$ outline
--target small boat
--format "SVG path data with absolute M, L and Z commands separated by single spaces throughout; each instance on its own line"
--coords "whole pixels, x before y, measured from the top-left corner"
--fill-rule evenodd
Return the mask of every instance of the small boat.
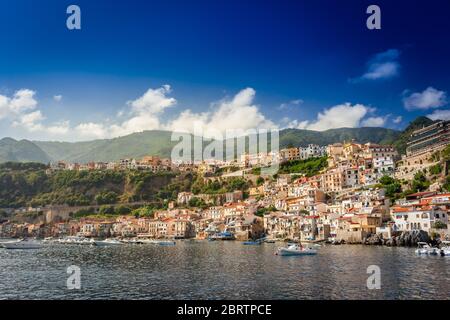
M 42 247 L 42 245 L 39 241 L 33 240 L 18 240 L 14 241 L 4 242 L 1 244 L 4 248 L 9 249 L 38 249 Z
M 419 255 L 437 255 L 439 254 L 439 250 L 440 249 L 431 247 L 428 243 L 424 242 L 419 242 L 417 243 L 418 247 L 415 251 L 416 254 Z
M 267 243 L 274 243 L 277 242 L 273 239 L 265 239 L 264 242 Z
M 296 256 L 309 255 L 313 255 L 317 254 L 317 250 L 314 249 L 309 247 L 304 247 L 300 245 L 296 244 L 292 244 L 287 247 L 279 247 L 275 254 L 277 255 L 284 256 Z
M 114 246 L 123 245 L 123 243 L 122 242 L 115 239 L 105 239 L 107 240 L 94 241 L 94 244 L 97 246 L 105 247 L 108 246 Z
M 261 241 L 255 240 L 257 241 L 247 241 L 243 242 L 243 245 L 261 245 L 262 243 L 262 241 Z

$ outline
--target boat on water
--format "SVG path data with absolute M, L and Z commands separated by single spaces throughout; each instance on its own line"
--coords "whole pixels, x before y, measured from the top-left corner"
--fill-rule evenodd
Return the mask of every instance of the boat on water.
M 30 239 L 19 239 L 21 240 L 10 241 L 1 243 L 2 246 L 7 249 L 39 249 L 42 247 L 42 243 L 38 241 Z
M 243 245 L 261 245 L 262 243 L 262 241 L 261 241 L 255 240 L 257 241 L 247 241 L 243 242 Z
M 279 247 L 275 253 L 276 255 L 285 256 L 298 256 L 309 255 L 313 255 L 317 254 L 317 250 L 309 247 L 304 247 L 298 244 L 291 244 L 287 247 Z
M 117 246 L 125 244 L 120 241 L 115 239 L 106 239 L 104 240 L 100 240 L 94 241 L 94 244 L 97 246 L 103 247 L 112 246 Z
M 84 237 L 74 236 L 70 236 L 68 237 L 60 239 L 59 238 L 56 242 L 61 244 L 78 245 L 93 245 L 95 241 L 93 240 L 95 239 L 89 239 Z M 48 240 L 51 241 L 53 240 Z
M 416 254 L 419 255 L 440 255 L 440 253 L 441 249 L 432 247 L 427 243 L 425 242 L 419 242 L 417 243 L 418 247 L 415 251 Z
M 234 234 L 230 232 L 224 231 L 225 232 L 221 232 L 213 235 L 208 239 L 219 240 L 234 240 L 235 238 Z

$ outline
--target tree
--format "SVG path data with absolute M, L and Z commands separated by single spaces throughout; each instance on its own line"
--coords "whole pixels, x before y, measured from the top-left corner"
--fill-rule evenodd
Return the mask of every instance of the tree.
M 188 204 L 191 208 L 192 207 L 206 208 L 207 206 L 203 199 L 197 197 L 193 197 L 189 200 Z
M 108 204 L 113 204 L 117 203 L 118 199 L 118 195 L 114 192 L 113 191 L 109 191 L 107 192 L 103 192 L 96 195 L 95 200 L 99 205 Z
M 104 205 L 100 207 L 99 212 L 99 213 L 103 215 L 114 214 L 115 212 L 115 210 L 113 206 L 105 205 Z
M 256 181 L 257 186 L 259 186 L 263 184 L 265 180 L 264 179 L 263 177 L 258 177 L 258 179 Z
M 395 183 L 395 179 L 389 176 L 385 175 L 386 176 L 381 177 L 379 181 L 381 184 L 385 186 L 388 185 Z
M 127 206 L 121 205 L 115 208 L 115 214 L 120 215 L 126 215 L 131 213 L 131 208 Z
M 424 173 L 423 172 L 419 172 L 414 175 L 414 178 L 412 182 L 412 190 L 414 190 L 414 192 L 418 192 L 425 191 L 430 186 L 430 182 L 428 182 Z
M 443 223 L 444 222 L 437 220 L 439 221 L 436 221 L 433 225 L 434 228 L 437 229 L 445 229 L 447 228 L 447 224 Z

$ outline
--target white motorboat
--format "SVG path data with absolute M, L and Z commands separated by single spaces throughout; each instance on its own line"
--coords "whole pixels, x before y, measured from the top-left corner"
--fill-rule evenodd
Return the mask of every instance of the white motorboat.
M 108 239 L 104 240 L 94 241 L 94 244 L 97 246 L 105 247 L 108 246 L 115 246 L 122 245 L 124 244 L 120 241 L 115 239 Z
M 41 242 L 34 240 L 16 240 L 14 241 L 4 242 L 1 244 L 4 248 L 9 249 L 38 249 L 42 247 L 42 246 Z
M 304 247 L 300 245 L 296 244 L 291 244 L 287 247 L 282 247 L 278 248 L 275 254 L 277 255 L 284 256 L 294 256 L 309 255 L 313 255 L 317 254 L 317 250 L 314 249 L 309 247 Z
M 417 243 L 418 247 L 415 251 L 416 254 L 419 255 L 428 255 L 429 250 L 431 247 L 425 242 L 419 242 Z
M 433 247 L 432 247 L 428 244 L 425 242 L 419 242 L 417 243 L 418 247 L 415 251 L 416 254 L 419 255 L 437 255 L 441 254 L 441 249 Z

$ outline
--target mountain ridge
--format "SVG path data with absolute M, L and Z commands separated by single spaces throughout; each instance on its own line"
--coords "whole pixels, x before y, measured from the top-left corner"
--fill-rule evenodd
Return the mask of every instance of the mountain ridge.
M 155 155 L 163 157 L 169 157 L 174 146 L 180 142 L 171 140 L 172 131 L 148 130 L 110 139 L 101 139 L 78 142 L 44 141 L 17 140 L 7 137 L 0 139 L 0 163 L 9 161 L 46 163 L 60 160 L 74 162 L 105 161 L 103 162 L 116 161 L 123 158 L 140 158 L 146 155 Z M 309 144 L 327 145 L 332 143 L 355 140 L 360 143 L 370 142 L 384 144 L 394 144 L 402 154 L 406 147 L 406 141 L 411 131 L 424 125 L 428 125 L 435 122 L 425 117 L 418 117 L 403 131 L 378 127 L 340 128 L 318 131 L 288 128 L 280 130 L 279 136 L 280 148 L 292 146 L 305 146 Z

